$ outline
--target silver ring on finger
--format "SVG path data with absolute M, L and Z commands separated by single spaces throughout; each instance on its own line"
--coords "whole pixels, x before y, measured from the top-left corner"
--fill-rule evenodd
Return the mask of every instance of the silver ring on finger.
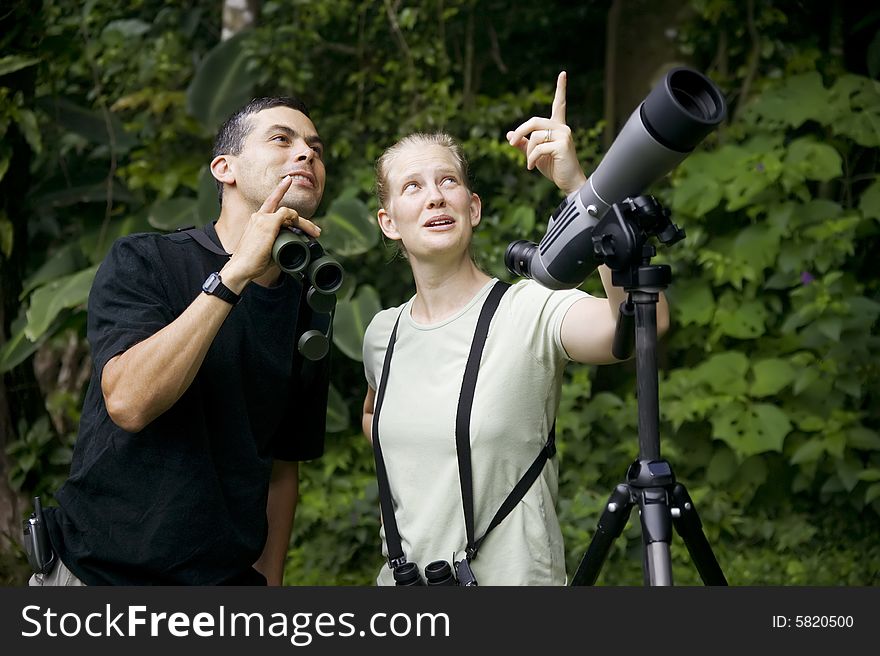
M 551 141 L 551 137 L 552 131 L 551 129 L 547 129 L 545 139 L 542 141 L 545 143 Z

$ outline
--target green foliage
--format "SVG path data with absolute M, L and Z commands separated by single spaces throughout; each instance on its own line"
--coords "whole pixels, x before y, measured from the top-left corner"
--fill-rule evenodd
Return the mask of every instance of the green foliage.
M 483 200 L 483 217 L 472 243 L 475 257 L 489 273 L 508 279 L 502 256 L 511 239 L 540 239 L 560 194 L 504 142 L 506 130 L 549 109 L 557 70 L 569 70 L 568 116 L 582 162 L 589 170 L 600 158 L 603 42 L 559 36 L 594 32 L 607 18 L 603 3 L 510 4 L 499 0 L 457 0 L 374 3 L 363 0 L 263 0 L 259 25 L 221 44 L 217 2 L 180 3 L 43 0 L 44 57 L 7 53 L 0 60 L 0 137 L 17 130 L 34 153 L 28 244 L 15 243 L 10 219 L 0 213 L 0 257 L 27 252 L 22 309 L 0 354 L 0 372 L 30 364 L 30 356 L 62 329 L 82 325 L 89 280 L 115 237 L 137 231 L 203 224 L 218 215 L 216 189 L 207 167 L 212 131 L 227 112 L 254 94 L 294 94 L 304 98 L 327 145 L 328 184 L 317 220 L 324 228 L 322 243 L 347 271 L 334 326 L 334 373 L 325 456 L 302 466 L 301 494 L 285 583 L 371 585 L 380 565 L 379 514 L 371 451 L 359 428 L 365 384 L 360 359 L 363 331 L 377 310 L 401 303 L 414 292 L 407 263 L 382 241 L 375 221 L 373 163 L 384 148 L 412 130 L 446 130 L 460 139 L 471 163 L 471 185 Z M 880 229 L 880 99 L 875 82 L 856 71 L 821 40 L 840 2 L 807 15 L 795 2 L 738 3 L 727 0 L 693 0 L 694 17 L 676 30 L 680 51 L 721 85 L 730 101 L 729 121 L 652 190 L 687 231 L 687 239 L 657 254 L 674 272 L 668 291 L 673 325 L 659 347 L 662 452 L 690 492 L 723 570 L 733 584 L 875 585 L 880 567 L 880 435 L 877 319 L 880 307 L 874 263 Z M 574 571 L 610 493 L 638 452 L 634 366 L 630 363 L 607 367 L 568 367 L 557 422 L 560 464 L 560 511 L 570 572 Z M 47 422 L 21 427 L 9 447 L 15 489 L 52 495 L 70 453 L 69 437 L 57 437 Z M 640 584 L 640 531 L 635 513 L 611 553 L 600 584 Z M 672 543 L 676 583 L 699 583 L 682 544 Z M 7 81 L 30 69 L 37 74 L 37 96 L 31 103 Z M 47 405 L 73 419 L 78 407 L 71 395 L 46 393 Z M 11 153 L 5 138 L 0 146 L 0 181 L 6 173 Z M 602 295 L 596 275 L 582 288 Z M 877 29 L 868 15 L 859 30 Z

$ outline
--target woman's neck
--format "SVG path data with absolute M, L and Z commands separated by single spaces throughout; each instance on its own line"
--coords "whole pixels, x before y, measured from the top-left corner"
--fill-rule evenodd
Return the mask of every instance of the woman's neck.
M 465 261 L 454 267 L 444 267 L 413 263 L 413 272 L 417 292 L 412 307 L 412 317 L 417 323 L 430 324 L 441 321 L 453 315 L 470 302 L 473 298 L 491 279 L 475 265 L 468 255 Z

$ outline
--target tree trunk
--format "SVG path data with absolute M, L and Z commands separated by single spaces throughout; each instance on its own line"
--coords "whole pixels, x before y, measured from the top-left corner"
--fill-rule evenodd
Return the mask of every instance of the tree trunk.
M 608 14 L 607 26 L 605 118 L 606 122 L 605 147 L 609 147 L 624 124 L 652 88 L 669 69 L 685 63 L 675 45 L 674 31 L 691 10 L 688 0 L 614 0 Z
M 221 40 L 225 41 L 239 32 L 255 25 L 259 14 L 260 4 L 259 0 L 224 0 L 222 18 L 222 26 Z

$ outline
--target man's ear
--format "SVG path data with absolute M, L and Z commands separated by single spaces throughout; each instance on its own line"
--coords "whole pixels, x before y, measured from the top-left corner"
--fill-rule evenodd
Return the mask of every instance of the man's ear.
M 377 213 L 377 220 L 380 228 L 385 236 L 393 240 L 400 240 L 401 237 L 392 218 L 384 208 L 380 208 Z
M 472 193 L 471 196 L 470 212 L 471 224 L 474 229 L 481 222 L 481 199 L 476 193 Z
M 210 164 L 210 169 L 212 174 L 215 179 L 222 183 L 231 185 L 235 183 L 235 177 L 233 173 L 227 155 L 219 155 L 212 160 Z

